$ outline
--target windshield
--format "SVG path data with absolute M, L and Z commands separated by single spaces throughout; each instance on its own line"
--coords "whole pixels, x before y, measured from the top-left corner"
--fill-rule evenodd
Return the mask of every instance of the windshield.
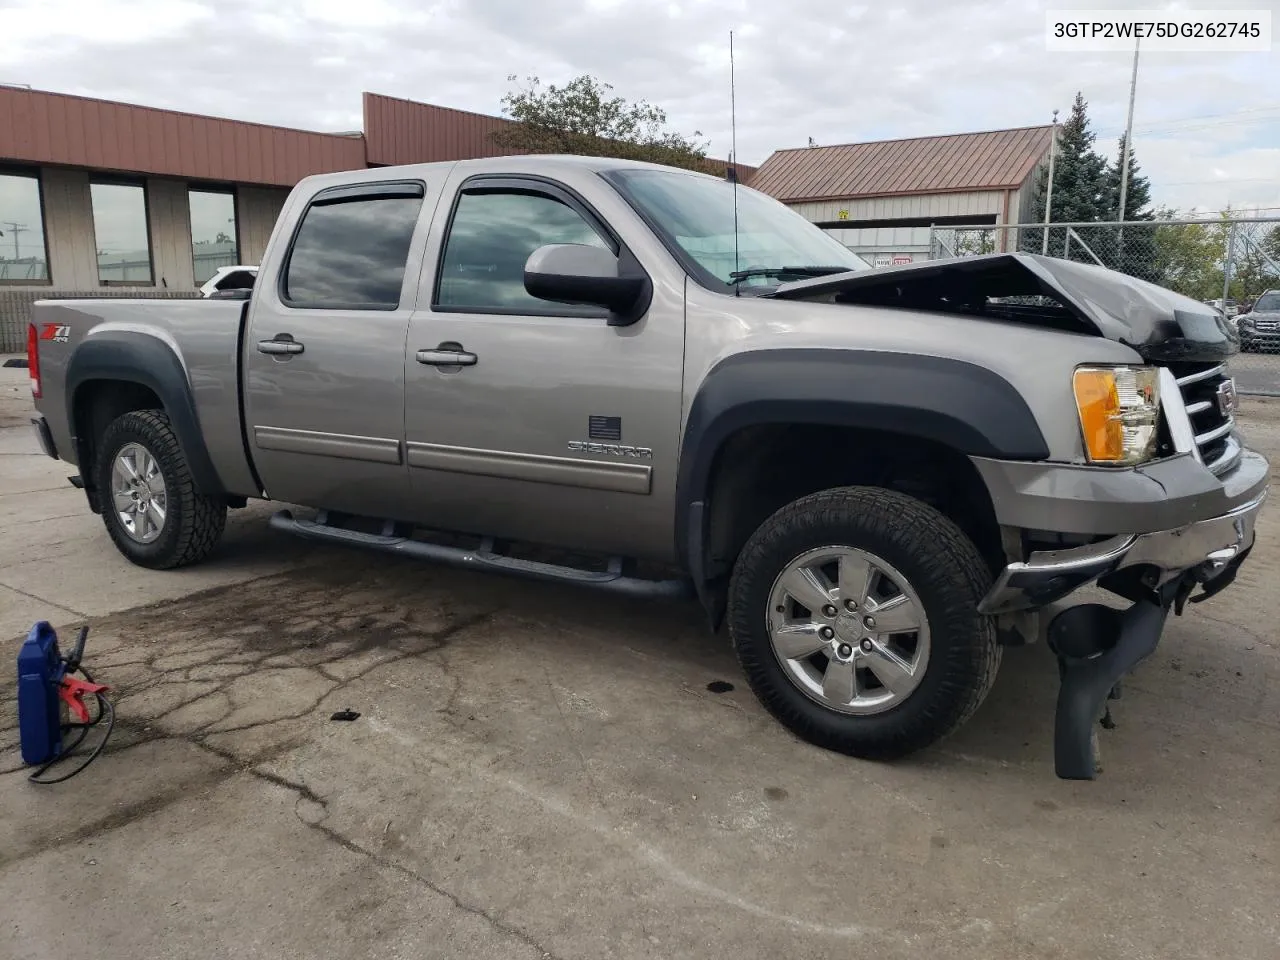
M 1260 297 L 1253 308 L 1253 312 L 1280 312 L 1280 294 L 1267 294 Z
M 829 267 L 853 271 L 870 269 L 868 264 L 843 245 L 791 209 L 764 194 L 741 185 L 737 188 L 737 255 L 735 259 L 734 185 L 727 181 L 674 171 L 648 170 L 620 170 L 605 175 L 682 256 L 686 263 L 708 278 L 728 284 L 736 280 L 755 285 L 777 285 L 782 278 L 776 276 L 733 276 L 744 271 L 763 273 L 793 267 Z

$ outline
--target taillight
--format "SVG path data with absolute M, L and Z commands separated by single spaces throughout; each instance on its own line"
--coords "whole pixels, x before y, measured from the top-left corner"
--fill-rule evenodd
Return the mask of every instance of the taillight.
M 27 347 L 27 357 L 32 395 L 34 399 L 41 399 L 41 389 L 38 346 L 39 340 L 37 326 L 33 323 L 28 326 Z

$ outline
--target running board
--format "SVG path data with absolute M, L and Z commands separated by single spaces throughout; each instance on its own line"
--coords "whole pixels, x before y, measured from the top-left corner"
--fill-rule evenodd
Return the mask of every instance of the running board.
M 535 580 L 568 583 L 637 598 L 677 600 L 694 596 L 692 582 L 686 579 L 651 580 L 622 575 L 623 558 L 612 558 L 606 571 L 592 571 L 507 556 L 496 552 L 493 538 L 484 538 L 478 548 L 472 549 L 426 542 L 397 534 L 397 525 L 390 521 L 384 523 L 382 534 L 373 534 L 331 525 L 326 522 L 327 514 L 321 511 L 316 520 L 296 519 L 290 510 L 280 510 L 271 517 L 270 526 L 307 539 L 362 547 L 466 569 L 500 573 Z

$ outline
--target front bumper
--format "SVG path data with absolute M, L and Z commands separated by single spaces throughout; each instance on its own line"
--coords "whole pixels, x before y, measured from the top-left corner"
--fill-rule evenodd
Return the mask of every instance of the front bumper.
M 1191 458 L 1182 457 L 1130 471 L 1110 471 L 1062 465 L 1000 464 L 996 461 L 974 461 L 988 483 L 1001 524 L 1020 529 L 1093 535 L 1094 542 L 1069 549 L 1033 552 L 1024 561 L 1007 564 L 980 605 L 981 612 L 992 615 L 1041 608 L 1106 575 L 1138 565 L 1154 570 L 1161 584 L 1192 570 L 1205 583 L 1236 565 L 1253 544 L 1256 518 L 1267 496 L 1270 464 L 1255 452 L 1245 451 L 1238 466 L 1220 479 Z
M 991 615 L 1043 607 L 1108 574 L 1142 564 L 1159 570 L 1161 583 L 1188 570 L 1201 569 L 1203 583 L 1223 573 L 1254 544 L 1256 518 L 1267 495 L 1265 491 L 1255 499 L 1224 514 L 1179 528 L 1151 533 L 1122 535 L 1076 548 L 1032 553 L 1028 560 L 1007 565 L 979 606 L 980 612 Z

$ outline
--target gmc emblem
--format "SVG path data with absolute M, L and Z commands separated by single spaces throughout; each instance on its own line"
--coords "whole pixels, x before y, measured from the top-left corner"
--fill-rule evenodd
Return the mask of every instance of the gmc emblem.
M 1238 397 L 1233 379 L 1228 378 L 1221 382 L 1217 388 L 1216 397 L 1218 410 L 1224 418 L 1229 417 L 1238 406 Z

